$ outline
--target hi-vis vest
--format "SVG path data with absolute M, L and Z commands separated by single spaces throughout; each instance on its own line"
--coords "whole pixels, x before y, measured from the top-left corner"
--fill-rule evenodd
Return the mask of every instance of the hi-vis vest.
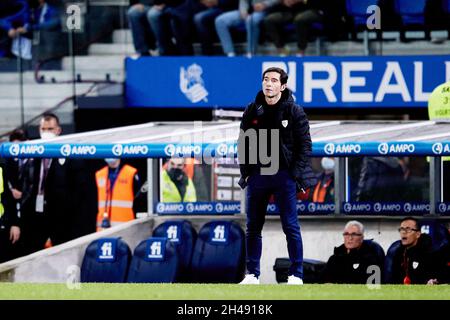
M 110 181 L 108 177 L 108 165 L 96 172 L 96 178 L 98 194 L 98 205 L 97 226 L 100 227 L 105 212 L 107 212 L 112 227 L 115 224 L 129 221 L 134 219 L 135 217 L 133 210 L 134 193 L 133 186 L 134 177 L 137 171 L 138 170 L 128 165 L 124 165 L 120 170 L 111 192 Z
M 186 187 L 186 191 L 183 199 L 181 199 L 181 195 L 176 186 L 170 178 L 166 170 L 162 170 L 162 202 L 197 202 L 196 195 L 196 191 L 192 181 L 189 177 L 188 179 L 188 184 Z
M 1 201 L 1 196 L 4 191 L 4 187 L 3 174 L 2 168 L 0 168 L 0 218 L 2 217 L 4 213 L 4 209 L 2 204 Z

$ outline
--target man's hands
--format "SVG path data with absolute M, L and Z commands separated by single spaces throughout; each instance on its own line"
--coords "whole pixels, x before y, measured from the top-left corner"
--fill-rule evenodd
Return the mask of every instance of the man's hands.
M 241 189 L 245 189 L 248 184 L 247 182 L 249 177 L 244 178 L 242 177 L 241 177 L 238 182 L 238 183 L 241 188 Z

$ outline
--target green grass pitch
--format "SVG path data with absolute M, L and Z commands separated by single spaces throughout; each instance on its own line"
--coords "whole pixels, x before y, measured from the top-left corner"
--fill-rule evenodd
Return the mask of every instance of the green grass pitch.
M 405 286 L 401 285 L 382 285 L 378 288 L 370 288 L 364 285 L 308 284 L 301 286 L 289 286 L 281 284 L 269 285 L 205 284 L 117 284 L 81 283 L 79 289 L 71 289 L 65 284 L 10 283 L 0 283 L 0 300 L 12 299 L 31 300 L 104 300 L 187 300 L 443 300 L 450 300 L 450 285 L 438 285 L 434 286 L 418 285 Z

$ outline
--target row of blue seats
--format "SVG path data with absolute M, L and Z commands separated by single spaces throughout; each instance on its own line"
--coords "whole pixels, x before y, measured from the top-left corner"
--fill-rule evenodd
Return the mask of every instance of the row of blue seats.
M 128 245 L 122 238 L 101 238 L 94 241 L 87 247 L 81 268 L 81 282 L 111 282 L 156 283 L 190 282 L 203 283 L 237 283 L 244 277 L 245 269 L 245 239 L 244 230 L 234 221 L 212 221 L 205 224 L 200 230 L 198 234 L 189 221 L 185 220 L 165 221 L 154 229 L 151 237 L 139 243 L 132 254 Z

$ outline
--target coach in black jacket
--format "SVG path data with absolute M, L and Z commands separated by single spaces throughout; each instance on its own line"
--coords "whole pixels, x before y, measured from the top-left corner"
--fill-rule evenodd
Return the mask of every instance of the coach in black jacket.
M 247 231 L 246 235 L 247 247 L 247 267 L 248 273 L 242 284 L 259 283 L 262 242 L 261 232 L 264 223 L 267 206 L 270 196 L 274 195 L 280 210 L 280 214 L 283 230 L 286 235 L 289 255 L 292 264 L 289 271 L 288 284 L 302 284 L 303 272 L 303 253 L 302 242 L 296 208 L 296 193 L 315 184 L 316 180 L 310 165 L 310 158 L 312 147 L 309 129 L 309 122 L 302 108 L 294 103 L 291 93 L 287 88 L 288 75 L 281 68 L 270 68 L 264 71 L 262 84 L 263 90 L 258 93 L 254 102 L 249 105 L 244 112 L 241 124 L 241 129 L 238 144 L 238 150 L 241 173 L 240 186 L 244 189 L 248 184 L 247 197 Z

